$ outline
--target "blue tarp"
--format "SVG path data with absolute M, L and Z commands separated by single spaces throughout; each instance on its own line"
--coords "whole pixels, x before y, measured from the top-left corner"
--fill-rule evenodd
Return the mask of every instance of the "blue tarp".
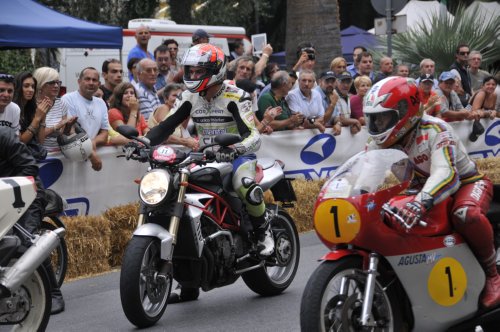
M 362 29 L 355 26 L 351 26 L 341 31 L 341 41 L 343 57 L 350 63 L 354 62 L 353 61 L 352 56 L 353 48 L 356 46 L 363 46 L 367 48 L 372 48 L 377 45 L 376 37 L 372 34 Z
M 121 27 L 110 26 L 92 23 L 71 17 L 48 8 L 32 0 L 9 0 L 1 2 L 0 15 L 0 48 L 78 48 L 121 48 L 123 41 Z

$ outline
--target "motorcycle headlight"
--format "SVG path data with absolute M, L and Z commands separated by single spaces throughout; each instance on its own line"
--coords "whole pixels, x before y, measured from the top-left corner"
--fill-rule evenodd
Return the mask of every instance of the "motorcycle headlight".
M 139 195 L 141 199 L 145 204 L 150 205 L 157 205 L 163 202 L 166 198 L 170 196 L 170 192 L 172 191 L 172 177 L 167 171 L 159 169 L 151 171 L 145 175 L 141 180 L 139 188 Z

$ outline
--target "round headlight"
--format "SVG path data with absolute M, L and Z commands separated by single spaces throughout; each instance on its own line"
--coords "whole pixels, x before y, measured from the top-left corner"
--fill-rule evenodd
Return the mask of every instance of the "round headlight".
M 172 186 L 171 183 L 171 176 L 166 170 L 157 169 L 145 174 L 140 183 L 139 190 L 139 194 L 141 199 L 145 204 L 150 205 L 158 205 L 168 196 Z

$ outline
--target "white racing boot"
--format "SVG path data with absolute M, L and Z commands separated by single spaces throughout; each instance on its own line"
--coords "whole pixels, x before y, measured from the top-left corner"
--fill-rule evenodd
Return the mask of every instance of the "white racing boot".
M 264 256 L 270 256 L 274 252 L 275 244 L 271 229 L 271 225 L 270 222 L 273 216 L 266 211 L 264 217 L 267 221 L 263 225 L 256 230 L 256 235 L 258 240 L 257 244 L 259 252 L 259 255 Z

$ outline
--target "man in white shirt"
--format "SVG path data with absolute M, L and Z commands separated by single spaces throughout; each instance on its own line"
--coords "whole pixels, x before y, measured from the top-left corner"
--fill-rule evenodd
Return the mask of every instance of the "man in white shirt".
M 322 98 L 319 92 L 313 88 L 316 82 L 316 78 L 314 72 L 308 69 L 304 69 L 300 72 L 298 82 L 300 88 L 291 90 L 286 97 L 286 100 L 292 112 L 298 112 L 304 114 L 305 120 L 303 124 L 304 128 L 311 129 L 318 128 L 322 133 L 325 131 L 324 120 L 324 116 L 325 110 L 323 106 Z
M 6 74 L 0 74 L 0 126 L 12 128 L 15 132 L 17 137 L 19 134 L 19 128 L 20 110 L 19 106 L 12 102 L 14 91 L 14 77 L 10 75 Z
M 78 122 L 82 128 L 86 131 L 93 144 L 93 151 L 89 158 L 92 164 L 94 170 L 99 171 L 102 167 L 102 162 L 96 151 L 96 147 L 107 144 L 109 124 L 107 108 L 105 103 L 102 99 L 93 96 L 99 86 L 99 73 L 94 67 L 87 67 L 82 70 L 78 80 L 79 90 L 66 94 L 62 98 L 68 106 L 68 113 L 72 116 L 78 117 Z

